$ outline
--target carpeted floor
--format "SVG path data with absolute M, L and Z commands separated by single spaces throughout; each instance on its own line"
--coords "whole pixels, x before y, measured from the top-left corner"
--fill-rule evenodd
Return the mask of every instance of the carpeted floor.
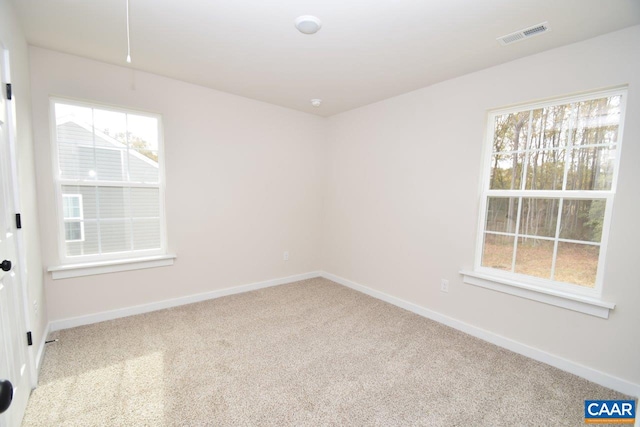
M 583 425 L 583 400 L 629 398 L 585 380 L 495 346 L 324 279 L 319 278 L 132 317 L 66 330 L 52 335 L 60 342 L 48 345 L 38 387 L 31 396 L 23 426 L 288 426 L 315 425 L 446 426 Z

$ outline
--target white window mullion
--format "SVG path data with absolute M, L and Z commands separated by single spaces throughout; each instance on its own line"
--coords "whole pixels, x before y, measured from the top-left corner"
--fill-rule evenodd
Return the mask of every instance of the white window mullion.
M 98 181 L 100 186 L 107 187 L 125 187 L 148 188 L 159 188 L 159 184 L 155 183 L 141 183 L 118 181 Z M 79 180 L 66 179 L 58 181 L 61 186 L 85 186 L 90 187 L 95 186 L 97 182 L 95 181 Z
M 529 158 L 531 150 L 530 151 L 531 144 L 533 124 L 533 109 L 529 113 L 529 119 L 527 129 L 527 137 L 525 143 L 525 148 L 524 152 L 525 154 L 523 162 L 522 170 L 521 183 L 520 190 L 526 190 L 526 184 L 528 169 Z
M 554 237 L 550 237 L 530 234 L 519 233 L 517 237 L 524 238 L 528 238 L 553 242 L 555 240 Z M 485 231 L 486 234 L 507 236 L 512 237 L 515 235 L 512 233 L 501 232 L 489 231 Z M 566 241 L 571 243 L 572 242 L 582 243 L 584 242 L 576 241 L 572 241 L 566 240 Z M 560 241 L 564 241 L 561 238 Z
M 134 225 L 133 214 L 132 193 L 132 188 L 129 188 L 128 191 L 129 216 L 130 226 L 130 241 L 131 249 L 133 250 L 135 249 L 134 242 Z
M 575 103 L 573 109 L 572 108 L 573 113 L 570 120 L 568 128 L 568 133 L 566 149 L 565 154 L 565 162 L 564 169 L 562 190 L 565 191 L 567 190 L 567 183 L 570 161 L 573 149 L 573 138 L 576 131 L 577 133 L 577 119 L 579 110 L 578 103 Z
M 566 239 L 560 238 L 559 237 L 558 242 L 563 243 L 570 243 L 586 245 L 595 246 L 601 246 L 601 242 L 585 241 L 576 240 L 570 239 Z
M 123 162 L 123 166 L 126 170 L 125 178 L 127 182 L 131 182 L 130 163 L 131 158 L 130 153 L 129 130 L 129 122 L 128 124 L 129 115 L 125 113 L 125 133 L 126 151 L 125 149 L 126 157 L 126 166 Z
M 523 198 L 519 196 L 518 201 L 518 208 L 515 226 L 514 242 L 513 249 L 512 261 L 511 272 L 515 272 L 515 268 L 517 253 L 517 249 L 519 233 L 522 207 L 523 203 Z
M 129 115 L 125 113 L 125 130 L 126 152 L 127 163 L 126 164 L 126 178 L 127 182 L 131 182 L 130 158 L 131 160 L 130 150 L 131 148 L 129 138 Z M 127 201 L 129 209 L 130 233 L 130 246 L 132 251 L 135 250 L 134 241 L 134 229 L 133 214 L 132 193 L 132 189 L 130 186 L 128 189 L 128 199 Z
M 100 216 L 99 189 L 99 188 L 96 184 L 94 188 L 95 189 L 96 219 L 96 231 L 98 242 L 98 255 L 102 255 L 102 246 Z M 91 107 L 92 121 L 91 125 L 92 133 L 93 148 L 94 172 L 94 177 L 96 181 L 99 177 L 98 175 L 97 160 L 97 154 L 95 136 L 95 110 Z
M 100 205 L 99 198 L 100 200 L 99 191 L 100 187 L 96 185 L 95 187 L 96 213 L 96 224 L 98 244 L 98 254 L 102 256 L 102 241 L 101 224 L 100 209 Z
M 533 124 L 533 111 L 529 111 L 529 118 L 527 126 L 527 137 L 525 142 L 524 151 L 525 155 L 521 172 L 521 179 L 520 190 L 521 192 L 525 191 L 527 177 L 530 148 Z M 518 208 L 514 233 L 515 231 L 512 260 L 511 272 L 515 272 L 515 268 L 518 248 L 518 241 L 520 226 L 523 199 L 520 195 L 518 198 Z M 515 171 L 511 172 L 515 174 Z
M 568 199 L 606 199 L 613 193 L 610 191 L 587 191 L 575 190 L 562 192 L 558 190 L 528 190 L 524 191 L 520 190 L 487 190 L 486 195 L 490 197 L 521 197 L 534 198 L 557 199 L 563 198 Z
M 95 138 L 95 123 L 94 110 L 92 107 L 91 111 L 91 115 L 92 115 L 91 119 L 92 121 L 91 125 L 92 133 L 92 140 L 93 158 L 94 170 L 93 168 L 94 176 L 94 180 L 98 179 L 97 157 L 96 143 Z
M 550 279 L 554 281 L 555 273 L 556 260 L 558 247 L 558 242 L 561 226 L 561 222 L 563 206 L 564 199 L 560 199 L 559 202 L 557 219 L 556 223 L 556 227 L 554 240 L 554 244 L 552 260 L 551 273 Z

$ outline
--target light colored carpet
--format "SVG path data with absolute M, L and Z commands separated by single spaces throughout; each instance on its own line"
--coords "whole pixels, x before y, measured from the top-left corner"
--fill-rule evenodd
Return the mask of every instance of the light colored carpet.
M 61 341 L 48 345 L 38 388 L 31 395 L 23 426 L 166 426 L 311 425 L 444 426 L 583 425 L 583 400 L 629 398 L 585 380 L 495 346 L 324 279 L 319 278 L 132 317 L 66 330 L 52 335 Z

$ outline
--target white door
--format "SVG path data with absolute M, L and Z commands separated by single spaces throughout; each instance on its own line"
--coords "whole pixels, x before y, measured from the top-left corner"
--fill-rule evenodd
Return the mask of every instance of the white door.
M 6 51 L 0 47 L 0 75 L 2 82 L 0 100 L 0 292 L 0 381 L 10 380 L 13 388 L 13 396 L 11 404 L 7 410 L 0 415 L 0 427 L 12 427 L 20 425 L 30 392 L 30 373 L 27 367 L 27 343 L 23 299 L 18 266 L 15 215 L 12 175 L 12 168 L 9 136 L 8 109 L 10 105 L 6 98 L 5 84 L 8 73 Z M 0 409 L 7 400 L 7 391 L 8 383 L 0 382 Z

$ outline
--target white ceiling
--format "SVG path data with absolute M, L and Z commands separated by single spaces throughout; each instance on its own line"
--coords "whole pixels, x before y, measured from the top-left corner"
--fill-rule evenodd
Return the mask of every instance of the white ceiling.
M 225 0 L 130 0 L 132 62 L 131 67 L 298 110 L 328 116 L 477 70 L 640 23 L 640 0 Z M 13 0 L 30 44 L 126 66 L 125 0 Z M 495 38 L 548 20 L 552 32 L 502 47 Z M 295 17 L 313 14 L 323 21 L 323 28 L 316 35 L 303 35 L 294 28 Z M 310 98 L 323 98 L 323 105 L 318 110 L 310 105 Z

